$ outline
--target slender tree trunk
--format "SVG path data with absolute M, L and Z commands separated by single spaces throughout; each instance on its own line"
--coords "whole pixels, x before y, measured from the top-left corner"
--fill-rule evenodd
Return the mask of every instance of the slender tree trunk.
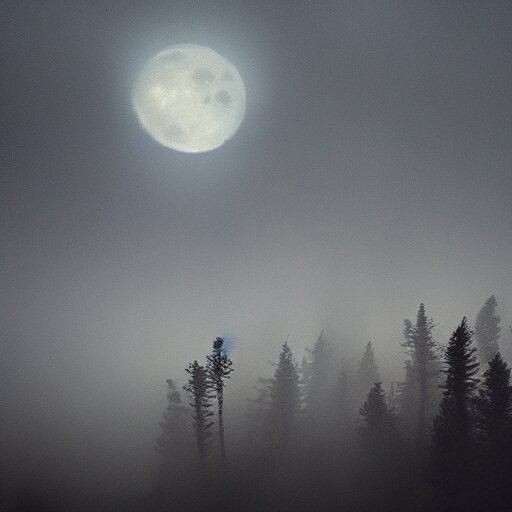
M 227 463 L 225 447 L 224 427 L 223 416 L 223 398 L 219 395 L 218 415 L 219 413 L 219 429 L 220 445 L 222 461 L 223 468 L 224 474 L 226 473 Z
M 425 444 L 426 416 L 427 388 L 427 376 L 426 361 L 422 357 L 418 365 L 419 394 L 418 407 L 419 405 L 417 422 L 416 443 L 416 451 L 418 456 L 423 457 Z

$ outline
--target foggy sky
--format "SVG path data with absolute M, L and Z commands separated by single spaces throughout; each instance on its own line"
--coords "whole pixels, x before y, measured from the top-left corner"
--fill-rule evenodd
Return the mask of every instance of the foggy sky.
M 512 94 L 512 10 L 509 2 L 197 2 L 5 2 L 0 20 L 1 68 L 0 267 L 2 286 L 0 310 L 2 431 L 2 456 L 22 468 L 24 457 L 54 457 L 62 471 L 71 453 L 87 462 L 90 447 L 105 451 L 105 464 L 120 466 L 151 449 L 165 397 L 165 378 L 183 379 L 183 367 L 194 358 L 202 358 L 214 336 L 228 335 L 236 339 L 234 379 L 230 393 L 244 396 L 252 378 L 272 372 L 266 360 L 275 358 L 286 335 L 299 360 L 305 345 L 312 345 L 320 329 L 354 355 L 371 339 L 384 374 L 399 377 L 403 359 L 399 345 L 403 318 L 414 316 L 422 300 L 438 325 L 435 336 L 442 342 L 464 314 L 473 320 L 480 305 L 495 293 L 504 327 L 512 321 Z M 140 128 L 130 102 L 131 86 L 144 63 L 157 52 L 178 43 L 203 44 L 222 54 L 239 69 L 246 85 L 248 111 L 240 130 L 229 143 L 208 154 L 181 154 L 158 145 Z M 512 342 L 505 331 L 501 342 Z

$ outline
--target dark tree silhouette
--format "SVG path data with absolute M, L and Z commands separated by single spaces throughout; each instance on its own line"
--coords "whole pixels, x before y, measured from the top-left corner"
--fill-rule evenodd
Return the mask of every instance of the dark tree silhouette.
M 499 351 L 498 341 L 500 336 L 500 317 L 496 314 L 497 302 L 493 294 L 490 298 L 488 298 L 478 313 L 475 322 L 475 340 L 478 350 L 477 355 L 481 363 L 485 364 L 492 359 L 495 354 Z
M 414 425 L 414 437 L 418 455 L 422 453 L 425 445 L 425 436 L 427 428 L 427 412 L 429 381 L 434 374 L 428 364 L 436 358 L 435 351 L 435 343 L 432 337 L 433 321 L 426 316 L 424 304 L 421 302 L 414 325 L 408 318 L 404 322 L 404 340 L 401 345 L 411 357 L 411 364 L 406 375 L 406 385 L 408 389 L 403 390 L 409 400 L 408 406 L 412 406 L 408 413 Z M 412 397 L 416 398 L 416 406 L 411 403 Z
M 511 497 L 510 485 L 510 477 L 512 470 L 512 388 L 510 381 L 510 369 L 501 357 L 499 352 L 488 362 L 488 367 L 483 376 L 483 381 L 475 400 L 475 420 L 477 431 L 477 438 L 480 450 L 479 456 L 478 479 L 482 490 L 481 499 L 485 504 L 487 510 L 500 510 L 500 507 L 509 508 L 504 506 L 506 501 L 510 502 Z
M 472 345 L 472 333 L 467 324 L 467 320 L 464 317 L 461 323 L 451 336 L 444 356 L 446 367 L 443 371 L 446 375 L 446 382 L 442 386 L 443 390 L 443 398 L 440 405 L 440 412 L 434 423 L 435 429 L 435 438 L 437 445 L 441 447 L 447 442 L 447 450 L 467 442 L 471 433 L 471 401 L 476 387 L 479 380 L 475 376 L 478 372 L 479 365 L 474 354 L 476 350 Z
M 365 401 L 359 412 L 363 422 L 358 426 L 358 431 L 368 448 L 372 450 L 376 449 L 380 451 L 384 448 L 388 448 L 393 447 L 398 438 L 395 414 L 388 402 L 380 382 L 376 382 L 368 393 Z
M 358 406 L 360 405 L 362 401 L 374 384 L 380 380 L 378 367 L 376 363 L 371 340 L 366 344 L 366 347 L 358 366 L 355 383 L 355 394 L 354 398 Z
M 221 453 L 224 471 L 226 471 L 226 459 L 223 410 L 225 381 L 230 378 L 231 373 L 233 372 L 232 361 L 228 358 L 225 350 L 223 338 L 217 337 L 214 341 L 211 355 L 207 356 L 207 371 L 210 383 L 216 397 L 218 408 L 219 436 Z
M 438 416 L 434 419 L 434 475 L 437 482 L 443 490 L 444 500 L 451 506 L 463 506 L 456 500 L 465 499 L 464 506 L 469 500 L 466 495 L 461 495 L 461 489 L 472 479 L 474 462 L 473 423 L 472 409 L 473 397 L 478 380 L 475 376 L 478 372 L 479 365 L 475 356 L 476 349 L 472 345 L 472 333 L 467 324 L 467 319 L 463 318 L 462 322 L 452 334 L 444 354 L 446 381 L 442 386 L 443 390 L 443 395 Z
M 398 398 L 396 399 L 398 414 L 398 421 L 401 431 L 406 437 L 411 439 L 417 419 L 418 406 L 418 392 L 417 379 L 415 376 L 415 368 L 410 360 L 406 360 L 404 368 L 405 372 L 404 380 L 398 384 L 396 393 Z
M 506 452 L 506 442 L 510 434 L 512 414 L 512 386 L 510 382 L 510 370 L 499 352 L 488 362 L 488 367 L 483 376 L 483 382 L 475 399 L 476 417 L 476 425 L 480 442 L 494 453 Z
M 207 445 L 208 438 L 211 436 L 211 428 L 213 424 L 212 420 L 213 412 L 211 411 L 212 403 L 211 385 L 208 379 L 208 374 L 204 366 L 199 365 L 197 361 L 192 362 L 185 371 L 189 374 L 189 379 L 187 385 L 183 388 L 189 394 L 190 400 L 190 405 L 193 410 L 192 414 L 194 430 L 198 448 L 201 470 L 204 471 Z
M 299 385 L 300 378 L 297 366 L 294 360 L 293 355 L 286 341 L 282 347 L 279 359 L 274 375 L 270 382 L 270 388 L 269 392 L 270 398 L 269 421 L 269 425 L 271 432 L 272 447 L 278 459 L 282 459 L 287 449 L 293 424 L 301 405 L 301 395 Z

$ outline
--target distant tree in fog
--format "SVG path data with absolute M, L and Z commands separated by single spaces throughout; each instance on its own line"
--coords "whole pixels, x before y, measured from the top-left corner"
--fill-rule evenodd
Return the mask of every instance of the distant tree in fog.
M 333 395 L 332 406 L 334 409 L 334 413 L 337 423 L 337 427 L 341 427 L 343 431 L 351 419 L 349 395 L 349 385 L 345 363 L 342 361 L 333 390 Z
M 371 340 L 366 345 L 363 355 L 358 365 L 355 384 L 355 394 L 354 398 L 357 404 L 360 404 L 362 400 L 367 394 L 374 384 L 380 380 L 378 367 L 376 363 Z
M 324 337 L 322 330 L 312 350 L 306 349 L 309 353 L 309 357 L 304 359 L 302 368 L 303 374 L 305 393 L 305 406 L 311 417 L 320 420 L 325 416 L 326 410 L 332 405 L 328 398 L 332 384 L 331 379 L 332 357 L 332 349 L 329 343 Z
M 406 381 L 402 391 L 404 400 L 404 409 L 401 415 L 405 421 L 406 415 L 413 426 L 415 443 L 419 454 L 425 446 L 425 436 L 427 428 L 427 405 L 429 401 L 430 382 L 437 373 L 430 362 L 436 360 L 435 348 L 436 344 L 432 336 L 432 330 L 434 326 L 433 320 L 426 316 L 424 304 L 421 302 L 417 315 L 415 324 L 410 319 L 405 319 L 403 332 L 404 340 L 401 344 L 404 349 L 411 357 L 410 367 L 406 367 Z
M 391 445 L 397 441 L 398 437 L 396 421 L 395 415 L 386 398 L 380 382 L 376 382 L 368 393 L 365 401 L 359 412 L 362 421 L 357 430 L 365 442 L 366 446 L 371 449 L 375 448 L 379 449 Z
M 208 373 L 204 366 L 199 365 L 197 361 L 192 362 L 185 371 L 189 374 L 189 379 L 187 385 L 183 387 L 190 397 L 189 403 L 193 410 L 192 414 L 194 430 L 198 448 L 201 468 L 204 469 L 207 445 L 207 441 L 211 435 L 212 420 L 213 412 L 211 411 L 213 394 L 211 392 L 211 385 L 208 379 Z
M 181 395 L 172 379 L 166 380 L 167 386 L 167 405 L 163 415 L 163 419 L 159 424 L 161 428 L 160 436 L 158 437 L 156 450 L 164 457 L 165 463 L 171 462 L 177 451 L 183 443 L 183 434 L 185 430 L 185 425 L 187 413 L 187 407 L 183 404 Z
M 481 363 L 485 364 L 492 359 L 495 354 L 499 351 L 498 341 L 500 336 L 500 317 L 496 314 L 497 304 L 495 296 L 493 295 L 486 300 L 486 301 L 478 313 L 476 319 L 474 332 L 476 345 L 478 350 L 477 355 Z
M 224 338 L 217 337 L 214 341 L 211 355 L 207 356 L 207 370 L 209 382 L 216 397 L 218 408 L 219 435 L 221 452 L 224 469 L 226 469 L 226 460 L 224 430 L 223 411 L 225 381 L 230 378 L 232 371 L 233 373 L 232 362 L 228 357 L 224 345 Z
M 254 440 L 258 435 L 262 433 L 264 423 L 268 412 L 270 400 L 270 389 L 271 379 L 267 379 L 259 377 L 254 388 L 256 392 L 255 398 L 247 398 L 249 405 L 248 415 L 249 415 L 251 422 L 250 437 Z
M 173 498 L 176 492 L 176 487 L 183 478 L 184 466 L 188 458 L 191 438 L 188 426 L 188 408 L 182 401 L 181 395 L 174 381 L 168 378 L 167 382 L 167 403 L 162 420 L 159 424 L 161 430 L 157 442 L 156 449 L 160 456 L 160 464 L 156 490 L 162 496 Z
M 472 410 L 473 398 L 478 381 L 477 375 L 479 365 L 475 356 L 476 349 L 472 345 L 472 333 L 467 324 L 466 317 L 452 334 L 444 354 L 446 382 L 442 385 L 443 393 L 439 413 L 434 422 L 434 450 L 439 474 L 446 482 L 450 480 L 461 484 L 471 458 L 473 427 L 473 419 Z
M 273 378 L 271 379 L 269 393 L 270 397 L 269 420 L 269 425 L 272 444 L 275 451 L 278 457 L 284 455 L 289 441 L 293 424 L 301 405 L 301 395 L 299 385 L 300 378 L 298 369 L 288 344 L 285 341 L 282 348 Z
M 396 401 L 398 420 L 401 431 L 409 438 L 414 432 L 418 408 L 418 392 L 417 379 L 414 374 L 415 370 L 411 360 L 406 360 L 404 367 L 405 374 L 403 381 L 398 383 L 396 392 L 397 396 Z

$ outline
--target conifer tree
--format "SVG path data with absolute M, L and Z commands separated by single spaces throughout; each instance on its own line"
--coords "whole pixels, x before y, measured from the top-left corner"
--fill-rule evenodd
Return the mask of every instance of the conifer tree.
M 308 350 L 310 356 L 308 361 L 304 361 L 303 368 L 306 407 L 311 417 L 321 421 L 323 420 L 327 409 L 331 404 L 328 398 L 331 381 L 332 348 L 329 343 L 325 338 L 322 330 L 312 350 Z
M 474 376 L 478 373 L 479 366 L 475 356 L 476 349 L 472 345 L 472 333 L 467 324 L 465 316 L 461 323 L 452 334 L 444 354 L 446 382 L 442 385 L 443 393 L 439 413 L 434 422 L 434 448 L 440 462 L 441 474 L 448 474 L 460 478 L 463 473 L 464 465 L 469 459 L 473 431 L 472 410 L 473 395 L 479 379 Z
M 366 347 L 358 366 L 355 384 L 355 394 L 354 398 L 358 406 L 367 394 L 374 384 L 380 380 L 378 367 L 376 363 L 371 340 L 366 344 Z
M 485 364 L 492 359 L 495 354 L 499 351 L 498 341 L 500 336 L 500 317 L 496 314 L 497 302 L 493 294 L 484 304 L 477 315 L 475 323 L 475 337 L 476 345 L 478 350 L 477 355 L 481 363 Z
M 429 402 L 430 383 L 436 372 L 432 371 L 432 361 L 436 360 L 435 349 L 435 342 L 432 336 L 432 330 L 434 326 L 433 320 L 427 317 L 424 304 L 421 302 L 414 325 L 409 319 L 405 319 L 403 332 L 404 340 L 401 344 L 405 351 L 411 358 L 407 384 L 408 389 L 403 390 L 409 399 L 416 398 L 415 404 L 409 403 L 413 407 L 407 412 L 410 414 L 409 418 L 413 426 L 415 444 L 418 456 L 422 453 L 425 443 L 425 435 L 427 428 L 427 406 Z
M 208 379 L 208 374 L 204 366 L 199 365 L 197 361 L 192 362 L 185 371 L 189 374 L 189 379 L 187 384 L 184 389 L 189 395 L 190 399 L 189 403 L 193 410 L 192 414 L 194 430 L 198 448 L 201 470 L 204 471 L 207 445 L 207 441 L 211 435 L 212 420 L 213 412 L 210 410 L 212 406 L 211 400 L 213 397 L 210 390 L 211 385 Z
M 170 497 L 175 500 L 177 493 L 177 488 L 186 476 L 186 468 L 189 456 L 189 450 L 191 446 L 191 439 L 187 423 L 187 407 L 182 401 L 181 395 L 174 381 L 168 378 L 167 382 L 167 403 L 162 420 L 159 424 L 161 431 L 157 441 L 156 450 L 160 456 L 160 464 L 157 482 L 157 491 L 163 497 Z
M 501 357 L 499 352 L 488 362 L 488 367 L 483 376 L 483 381 L 475 400 L 475 420 L 477 431 L 477 438 L 480 452 L 479 456 L 478 477 L 480 492 L 480 501 L 486 510 L 499 510 L 509 508 L 503 505 L 512 498 L 512 494 L 510 490 L 510 475 L 512 471 L 512 386 L 510 380 L 510 369 Z
M 285 342 L 282 347 L 277 366 L 273 377 L 270 382 L 270 388 L 269 392 L 270 398 L 269 421 L 269 426 L 271 430 L 271 439 L 275 452 L 280 459 L 286 451 L 289 441 L 293 424 L 301 405 L 301 398 L 299 384 L 300 379 L 298 369 L 288 344 Z
M 181 395 L 172 379 L 167 379 L 167 405 L 163 415 L 163 419 L 159 424 L 161 428 L 161 432 L 157 442 L 157 451 L 162 454 L 165 463 L 171 461 L 177 449 L 184 444 L 182 437 L 185 425 L 186 407 L 182 402 Z
M 369 392 L 363 405 L 360 409 L 360 414 L 362 423 L 357 430 L 365 442 L 368 448 L 373 449 L 391 448 L 396 442 L 398 438 L 396 424 L 396 417 L 386 398 L 380 382 L 376 382 Z
M 510 374 L 511 370 L 498 352 L 488 363 L 488 368 L 483 375 L 483 382 L 475 399 L 476 417 L 476 425 L 480 442 L 494 453 L 506 452 L 507 444 L 509 440 L 512 416 L 512 386 L 510 380 Z
M 247 398 L 249 405 L 249 409 L 248 413 L 251 420 L 252 427 L 250 430 L 250 435 L 251 439 L 258 439 L 264 432 L 263 426 L 267 417 L 270 399 L 270 379 L 259 377 L 254 388 L 256 392 L 256 398 Z
M 398 421 L 402 434 L 408 438 L 413 437 L 414 429 L 417 421 L 418 403 L 418 392 L 417 379 L 415 375 L 415 368 L 411 360 L 407 360 L 404 367 L 405 373 L 404 380 L 398 384 L 397 395 L 397 399 Z
M 207 356 L 207 371 L 210 385 L 216 397 L 218 408 L 219 433 L 221 454 L 224 470 L 226 470 L 226 457 L 225 446 L 223 409 L 225 380 L 229 379 L 233 371 L 232 362 L 228 357 L 224 345 L 224 338 L 217 337 L 214 341 L 211 355 Z
M 335 418 L 337 422 L 337 427 L 344 431 L 348 425 L 351 418 L 350 412 L 349 393 L 349 388 L 346 369 L 344 361 L 342 361 L 333 391 L 334 395 L 333 402 Z

